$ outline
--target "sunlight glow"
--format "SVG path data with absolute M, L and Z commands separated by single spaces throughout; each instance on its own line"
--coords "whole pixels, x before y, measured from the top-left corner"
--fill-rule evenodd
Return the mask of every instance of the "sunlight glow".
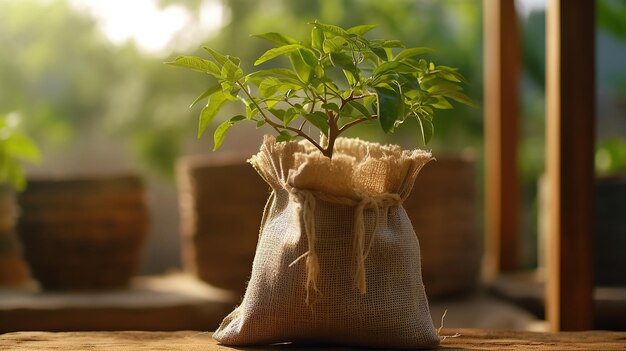
M 531 15 L 529 14 L 534 11 L 544 10 L 546 6 L 546 0 L 516 0 L 516 5 L 518 12 L 525 16 Z
M 220 1 L 211 1 L 203 6 L 196 22 L 191 13 L 184 7 L 180 5 L 173 5 L 160 9 L 154 0 L 134 0 L 130 1 L 116 0 L 71 0 L 71 4 L 81 11 L 87 11 L 97 19 L 101 29 L 114 44 L 122 44 L 130 40 L 134 41 L 140 49 L 149 52 L 161 52 L 177 45 L 171 41 L 185 29 L 193 27 L 195 36 L 200 40 L 204 36 L 215 32 L 223 26 L 222 6 Z

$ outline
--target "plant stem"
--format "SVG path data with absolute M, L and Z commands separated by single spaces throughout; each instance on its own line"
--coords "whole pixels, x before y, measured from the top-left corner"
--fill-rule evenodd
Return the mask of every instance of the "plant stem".
M 328 144 L 325 150 L 322 151 L 323 155 L 331 159 L 332 159 L 334 148 L 335 141 L 339 134 L 339 130 L 336 122 L 335 119 L 330 116 L 329 117 L 329 123 L 328 140 Z
M 356 125 L 366 121 L 375 119 L 378 117 L 374 115 L 373 114 L 372 118 L 363 117 L 346 124 L 341 127 L 338 131 L 338 135 L 342 133 L 346 130 Z
M 297 128 L 281 126 L 281 125 L 273 121 L 267 116 L 263 110 L 253 98 L 247 90 L 240 81 L 236 81 L 236 82 L 256 107 L 257 108 L 267 124 L 268 124 L 272 127 L 279 133 L 282 131 L 279 129 L 289 130 L 296 133 L 299 136 L 304 138 L 314 145 L 318 149 L 323 153 L 326 151 L 313 139 L 301 130 L 297 129 Z

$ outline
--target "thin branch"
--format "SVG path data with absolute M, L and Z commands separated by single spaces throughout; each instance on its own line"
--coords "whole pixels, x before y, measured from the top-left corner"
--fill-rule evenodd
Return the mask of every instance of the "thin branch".
M 302 130 L 304 126 L 307 122 L 306 118 L 305 120 L 304 118 L 303 121 L 299 127 L 298 130 Z
M 263 110 L 259 105 L 254 99 L 248 91 L 238 79 L 236 82 L 245 93 L 251 101 L 256 107 L 265 120 L 268 121 L 270 120 Z
M 330 90 L 337 96 L 340 98 L 341 98 L 341 94 L 335 90 L 330 86 L 325 83 L 324 82 L 324 87 L 329 89 Z M 326 95 L 326 92 L 325 93 Z
M 249 92 L 245 88 L 241 82 L 237 81 L 237 83 L 250 99 L 254 105 L 255 105 L 266 122 L 268 124 L 272 127 L 279 133 L 282 131 L 279 129 L 284 129 L 289 130 L 295 132 L 299 136 L 304 138 L 310 142 L 323 153 L 324 149 L 314 140 L 306 134 L 301 130 L 291 127 L 287 126 L 287 127 L 281 125 L 273 121 L 266 115 L 264 111 L 253 98 Z
M 340 128 L 337 135 L 339 135 L 343 133 L 346 130 L 356 125 L 366 121 L 373 120 L 377 119 L 377 115 L 372 115 L 372 118 L 364 117 L 360 118 L 346 124 Z
M 282 129 L 291 131 L 295 133 L 299 136 L 307 140 L 323 153 L 324 153 L 324 149 L 313 139 L 301 130 L 298 129 L 293 127 L 288 126 L 286 127 L 276 123 L 270 120 L 266 120 L 266 122 L 276 129 L 280 128 Z

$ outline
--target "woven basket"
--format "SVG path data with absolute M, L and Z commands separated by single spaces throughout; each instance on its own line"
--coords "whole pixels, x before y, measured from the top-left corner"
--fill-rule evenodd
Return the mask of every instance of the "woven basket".
M 476 288 L 480 275 L 482 252 L 482 241 L 478 223 L 479 217 L 479 206 L 475 162 L 471 157 L 450 156 L 438 158 L 424 167 L 417 178 L 412 193 L 405 202 L 404 206 L 412 222 L 420 241 L 422 257 L 422 273 L 427 293 L 430 298 L 469 293 Z
M 16 197 L 14 191 L 5 186 L 0 186 L 0 288 L 18 288 L 16 289 L 26 288 L 32 281 L 29 269 L 23 257 L 20 243 L 15 231 L 16 220 L 18 212 Z
M 243 158 L 226 154 L 219 155 L 186 157 L 180 160 L 177 166 L 177 179 L 181 220 L 182 248 L 183 268 L 212 285 L 241 293 L 245 292 L 246 283 L 250 276 L 263 209 L 269 193 L 269 187 Z
M 111 289 L 127 286 L 132 276 L 137 270 L 140 260 L 140 253 L 147 233 L 148 219 L 143 183 L 137 176 L 118 176 L 95 178 L 31 179 L 28 188 L 18 199 L 23 212 L 17 226 L 24 246 L 26 257 L 31 266 L 34 275 L 44 289 L 57 290 Z

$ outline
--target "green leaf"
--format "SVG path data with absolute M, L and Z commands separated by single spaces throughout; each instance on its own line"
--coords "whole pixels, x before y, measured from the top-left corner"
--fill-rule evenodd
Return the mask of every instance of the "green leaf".
M 435 97 L 435 102 L 430 104 L 433 107 L 439 109 L 452 109 L 453 107 L 448 100 L 447 101 L 444 97 L 438 96 L 440 97 Z
M 434 127 L 432 121 L 426 118 L 422 118 L 418 117 L 417 119 L 420 125 L 420 127 L 424 143 L 426 146 L 431 139 L 434 133 Z
M 238 95 L 240 88 L 231 81 L 225 80 L 224 80 L 220 83 L 221 87 L 222 93 L 226 99 L 231 101 L 235 101 L 239 100 Z
M 448 92 L 444 94 L 444 95 L 460 103 L 462 103 L 469 106 L 473 108 L 478 108 L 478 105 L 472 100 L 464 94 L 460 92 Z
M 327 116 L 324 112 L 319 111 L 315 111 L 315 112 L 307 114 L 304 115 L 305 119 L 308 121 L 320 130 L 324 135 L 328 136 L 328 130 L 329 128 Z
M 356 101 L 351 101 L 346 104 L 360 112 L 363 116 L 368 118 L 372 118 L 372 116 L 369 110 L 362 104 Z
M 383 48 L 402 48 L 405 46 L 398 40 L 371 40 L 370 42 L 373 46 Z
M 209 99 L 207 106 L 201 111 L 200 115 L 198 131 L 197 137 L 200 138 L 204 133 L 206 129 L 223 105 L 227 98 L 220 92 L 215 92 Z
M 252 36 L 268 40 L 278 44 L 283 45 L 298 44 L 297 40 L 279 33 L 273 32 L 269 32 L 267 33 L 254 35 Z
M 32 140 L 25 135 L 16 131 L 14 131 L 4 142 L 3 148 L 8 157 L 21 159 L 34 162 L 40 160 L 40 154 L 38 149 Z
M 377 27 L 376 25 L 358 25 L 353 27 L 352 27 L 347 30 L 347 33 L 351 34 L 362 35 L 363 35 Z
M 381 75 L 391 71 L 391 72 L 395 72 L 395 71 L 399 66 L 400 68 L 400 63 L 395 61 L 389 61 L 383 63 L 377 67 L 376 68 L 372 73 L 373 77 Z
M 257 121 L 256 127 L 257 129 L 261 127 L 266 124 L 266 121 L 264 120 L 261 120 Z
M 253 119 L 259 112 L 255 105 L 254 105 L 248 101 L 244 101 L 246 104 L 246 118 L 249 119 Z
M 195 104 L 204 99 L 208 97 L 214 93 L 221 90 L 221 88 L 220 84 L 215 84 L 215 85 L 209 88 L 199 96 L 190 104 L 189 108 L 193 107 Z
M 169 65 L 187 68 L 197 71 L 205 73 L 209 73 L 217 77 L 221 76 L 220 75 L 220 71 L 216 64 L 208 60 L 203 59 L 199 57 L 193 56 L 178 56 L 175 60 L 170 62 L 165 63 Z
M 235 123 L 246 119 L 246 117 L 242 115 L 236 115 L 228 120 L 221 123 L 216 129 L 214 133 L 214 146 L 213 151 L 215 151 L 221 146 L 226 135 L 229 130 Z
M 296 44 L 289 44 L 291 45 L 286 45 L 268 50 L 258 59 L 255 61 L 254 65 L 256 66 L 278 56 L 288 54 L 293 52 L 303 47 L 302 45 Z
M 216 129 L 214 133 L 214 144 L 213 151 L 216 151 L 221 145 L 228 131 L 234 124 L 234 123 L 229 120 L 222 122 Z
M 284 120 L 285 112 L 285 111 L 286 110 L 269 108 L 268 111 L 271 113 L 280 120 L 282 121 Z
M 283 124 L 286 128 L 288 126 L 295 120 L 299 117 L 297 109 L 292 107 L 286 110 L 284 115 L 283 116 Z
M 332 102 L 330 103 L 325 103 L 321 105 L 322 108 L 327 110 L 331 110 L 337 112 L 339 112 L 339 107 L 336 103 L 332 103 Z
M 214 59 L 219 65 L 222 65 L 228 60 L 227 57 L 208 47 L 204 46 L 203 49 L 205 49 Z
M 296 138 L 289 133 L 288 132 L 283 130 L 284 131 L 280 131 L 278 136 L 275 138 L 276 142 L 283 142 L 290 141 Z
M 282 101 L 282 99 L 274 98 L 271 98 L 262 100 L 266 105 L 267 109 L 273 109 L 278 103 L 278 102 Z
M 372 52 L 381 59 L 385 61 L 389 60 L 388 59 L 386 51 L 382 48 L 378 47 L 371 47 Z
M 315 27 L 320 29 L 325 32 L 330 33 L 337 36 L 347 36 L 349 33 L 341 27 L 333 25 L 321 23 L 316 20 L 314 23 L 312 23 Z
M 465 81 L 464 77 L 460 74 L 456 72 L 452 72 L 446 71 L 440 70 L 442 71 L 437 72 L 437 75 L 449 81 L 456 82 L 463 82 Z
M 423 88 L 432 94 L 445 94 L 451 92 L 457 92 L 462 90 L 462 87 L 456 84 L 448 82 L 443 80 L 437 79 L 438 80 L 429 81 L 428 84 L 423 84 Z
M 312 68 L 315 69 L 319 64 L 317 56 L 310 50 L 306 48 L 302 48 L 298 50 L 304 62 Z
M 310 81 L 312 70 L 310 66 L 305 63 L 301 55 L 297 52 L 289 55 L 290 61 L 300 80 L 307 83 Z
M 346 39 L 342 37 L 335 37 L 330 39 L 326 39 L 323 44 L 323 50 L 325 53 L 338 52 L 342 51 L 343 49 L 348 43 Z
M 334 52 L 329 55 L 333 64 L 333 65 L 341 67 L 343 69 L 347 70 L 352 73 L 355 74 L 357 73 L 357 68 L 354 62 L 352 57 L 344 53 L 336 53 Z
M 404 105 L 401 95 L 398 88 L 394 86 L 395 89 L 391 89 L 382 87 L 376 87 L 374 88 L 377 94 L 377 113 L 382 128 L 385 133 L 392 131 L 396 120 L 404 115 L 403 111 Z
M 268 77 L 263 80 L 259 86 L 259 93 L 262 97 L 266 98 L 274 96 L 278 91 L 279 88 L 281 84 L 280 80 L 274 77 Z
M 356 86 L 360 80 L 355 75 L 354 73 L 344 69 L 343 72 L 347 82 L 352 87 Z
M 393 60 L 396 61 L 400 61 L 416 56 L 421 55 L 432 52 L 433 50 L 429 48 L 423 47 L 419 47 L 415 48 L 410 48 L 403 50 L 400 52 L 398 54 Z
M 227 60 L 228 60 L 232 62 L 236 65 L 239 66 L 241 62 L 241 59 L 237 57 L 229 55 L 226 55 Z
M 227 60 L 223 65 L 222 67 L 221 74 L 223 78 L 231 80 L 236 80 L 242 77 L 243 76 L 243 72 L 241 68 L 236 65 L 236 64 L 229 60 Z
M 312 43 L 312 47 L 320 52 L 323 51 L 323 44 L 325 40 L 324 32 L 320 29 L 316 27 L 315 26 L 312 30 L 311 35 Z

